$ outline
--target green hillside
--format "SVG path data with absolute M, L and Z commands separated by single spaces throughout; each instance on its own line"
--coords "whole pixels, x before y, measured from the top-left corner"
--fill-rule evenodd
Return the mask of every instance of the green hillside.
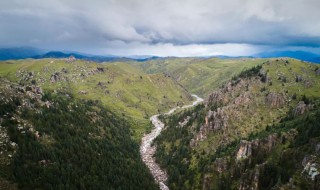
M 193 109 L 168 117 L 163 118 L 166 123 L 167 129 L 156 139 L 157 151 L 156 156 L 159 163 L 167 170 L 169 177 L 168 181 L 170 189 L 291 189 L 295 187 L 299 189 L 316 189 L 320 184 L 320 178 L 311 179 L 310 168 L 306 168 L 307 163 L 316 165 L 313 169 L 320 172 L 319 164 L 320 128 L 318 119 L 320 107 L 320 81 L 319 66 L 293 59 L 284 59 L 266 59 L 264 63 L 242 72 L 227 82 L 208 96 L 204 105 L 200 105 Z M 187 119 L 186 126 L 181 126 L 181 122 Z
M 101 64 L 82 60 L 64 59 L 34 59 L 0 62 L 0 152 L 0 189 L 102 189 L 106 187 L 113 189 L 157 189 L 153 179 L 140 157 L 138 144 L 143 134 L 151 129 L 149 118 L 153 114 L 162 113 L 173 107 L 190 103 L 192 99 L 189 92 L 194 93 L 206 98 L 205 103 L 170 116 L 160 116 L 167 126 L 154 143 L 157 145 L 156 160 L 167 171 L 169 178 L 167 183 L 170 189 L 293 189 L 313 189 L 319 186 L 319 175 L 310 176 L 310 170 L 320 171 L 319 165 L 320 143 L 319 125 L 320 91 L 320 70 L 318 65 L 287 58 L 271 59 L 240 59 L 160 58 L 141 62 L 108 62 Z
M 123 116 L 130 119 L 132 123 L 132 129 L 135 135 L 136 139 L 140 139 L 146 128 L 149 124 L 148 119 L 152 114 L 165 111 L 177 105 L 184 105 L 192 100 L 191 96 L 171 78 L 163 74 L 146 74 L 142 71 L 125 63 L 120 62 L 103 64 L 79 60 L 53 59 L 46 59 L 36 60 L 30 59 L 25 60 L 0 62 L 0 76 L 7 78 L 22 85 L 35 85 L 40 87 L 46 92 L 62 92 L 70 94 L 79 99 L 98 100 L 105 106 Z
M 77 99 L 71 95 L 67 96 L 63 93 L 41 93 L 35 88 L 30 88 L 10 82 L 4 79 L 0 79 L 0 116 L 0 189 L 56 189 L 158 189 L 152 177 L 147 168 L 142 161 L 138 150 L 139 146 L 130 135 L 130 123 L 124 118 L 118 116 L 104 106 L 98 101 Z
M 204 97 L 208 95 L 212 90 L 218 87 L 234 76 L 245 70 L 265 61 L 264 59 L 251 59 L 247 58 L 231 59 L 227 59 L 211 58 L 207 59 L 201 58 L 161 58 L 143 62 L 136 62 L 132 64 L 137 66 L 143 70 L 148 73 L 165 73 L 171 76 L 189 91 Z

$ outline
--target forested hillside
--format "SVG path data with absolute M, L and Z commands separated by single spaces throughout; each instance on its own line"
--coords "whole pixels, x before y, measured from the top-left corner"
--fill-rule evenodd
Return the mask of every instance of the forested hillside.
M 37 86 L 23 86 L 1 79 L 0 91 L 1 95 L 0 104 L 1 145 L 0 164 L 0 189 L 14 189 L 18 187 L 24 189 L 158 189 L 140 157 L 138 149 L 138 143 L 131 139 L 129 122 L 125 118 L 121 118 L 105 107 L 98 101 L 74 98 L 72 94 L 51 91 L 41 92 Z
M 167 127 L 156 140 L 157 149 L 156 156 L 157 160 L 167 171 L 169 176 L 168 183 L 170 189 L 285 189 L 318 189 L 320 185 L 319 165 L 320 129 L 319 121 L 320 99 L 320 71 L 318 66 L 292 59 L 272 59 L 245 71 L 234 77 L 208 96 L 204 105 L 200 105 L 193 109 L 171 116 L 162 116 Z

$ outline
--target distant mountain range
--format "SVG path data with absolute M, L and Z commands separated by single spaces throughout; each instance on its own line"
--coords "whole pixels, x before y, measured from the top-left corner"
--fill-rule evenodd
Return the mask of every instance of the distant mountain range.
M 36 56 L 40 55 L 46 52 L 45 51 L 36 48 L 28 47 L 18 47 L 16 48 L 0 48 L 0 60 L 20 59 L 30 58 Z
M 17 48 L 0 48 L 0 60 L 11 60 L 31 58 L 37 59 L 46 58 L 66 58 L 72 56 L 78 59 L 82 59 L 94 61 L 98 62 L 111 61 L 127 61 L 131 60 L 142 61 L 159 58 L 160 57 L 148 55 L 137 55 L 121 57 L 122 56 L 106 55 L 92 55 L 83 53 L 66 51 L 48 51 L 35 48 L 31 47 L 19 47 Z M 245 57 L 252 58 L 267 58 L 284 57 L 288 57 L 316 63 L 320 63 L 320 55 L 305 51 L 272 51 L 270 52 L 263 52 L 256 54 L 252 56 L 239 56 L 235 57 L 222 55 L 214 56 L 207 56 L 204 58 L 217 57 L 222 59 L 231 58 L 241 58 Z
M 107 61 L 111 61 L 121 59 L 121 57 L 113 56 L 104 56 L 88 55 L 80 53 L 70 52 L 52 51 L 51 51 L 44 54 L 31 57 L 32 58 L 38 59 L 47 58 L 67 58 L 71 56 L 73 56 L 77 59 L 82 59 L 94 61 L 99 62 Z
M 97 62 L 112 61 L 131 61 L 129 60 L 145 61 L 150 59 L 159 58 L 155 56 L 144 55 L 140 55 L 128 56 L 124 57 L 111 55 L 92 55 L 83 53 L 68 51 L 46 51 L 31 47 L 19 47 L 17 48 L 0 48 L 0 60 L 13 60 L 31 58 L 35 59 L 52 58 L 67 58 L 71 56 L 73 56 L 78 59 L 83 59 Z
M 320 63 L 320 55 L 309 52 L 303 51 L 274 51 L 270 52 L 264 52 L 254 55 L 253 57 L 263 58 L 267 58 L 284 57 L 288 57 L 297 59 L 311 62 Z

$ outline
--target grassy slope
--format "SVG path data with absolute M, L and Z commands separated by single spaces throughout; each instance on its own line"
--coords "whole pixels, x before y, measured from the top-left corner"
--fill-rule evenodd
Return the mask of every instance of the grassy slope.
M 190 146 L 190 141 L 197 133 L 201 125 L 204 125 L 204 117 L 212 105 L 208 105 L 204 110 L 197 111 L 193 114 L 185 112 L 185 116 L 178 116 L 171 118 L 173 124 L 157 138 L 158 148 L 157 157 L 161 164 L 169 169 L 169 176 L 173 176 L 169 180 L 170 187 L 177 189 L 183 185 L 185 189 L 200 188 L 201 180 L 201 172 L 205 165 L 215 160 L 216 154 L 214 152 L 224 150 L 225 145 L 235 142 L 235 144 L 231 146 L 238 145 L 240 139 L 245 139 L 250 136 L 258 134 L 264 131 L 268 125 L 271 126 L 278 123 L 281 119 L 287 115 L 290 109 L 295 107 L 300 99 L 304 95 L 312 99 L 316 99 L 320 98 L 320 77 L 315 71 L 318 66 L 313 64 L 303 62 L 293 59 L 288 59 L 288 63 L 281 59 L 271 59 L 261 66 L 268 74 L 269 82 L 265 83 L 261 82 L 259 77 L 255 77 L 248 79 L 242 79 L 243 85 L 239 84 L 232 87 L 232 90 L 226 92 L 222 89 L 222 96 L 229 99 L 229 103 L 221 107 L 228 117 L 228 128 L 225 130 L 212 131 L 207 134 L 207 138 L 203 141 L 199 141 L 197 145 L 191 149 Z M 265 102 L 265 97 L 269 92 L 283 93 L 287 98 L 285 105 L 278 108 L 270 108 Z M 175 128 L 177 122 L 182 121 L 188 115 L 193 117 L 187 128 Z M 250 102 L 238 105 L 234 104 L 235 99 L 245 94 L 250 96 Z M 301 75 L 304 81 L 296 82 L 296 75 Z M 286 77 L 285 82 L 278 77 Z M 171 155 L 177 155 L 174 159 L 170 159 Z M 297 99 L 292 99 L 293 95 L 296 95 Z M 305 85 L 311 82 L 311 86 Z M 208 176 L 213 177 L 217 174 Z M 248 83 L 249 87 L 245 87 Z
M 261 66 L 268 73 L 267 75 L 272 84 L 261 82 L 259 78 L 253 78 L 244 81 L 249 85 L 249 91 L 246 90 L 246 85 L 238 85 L 234 87 L 231 92 L 228 92 L 222 95 L 229 98 L 229 103 L 222 108 L 228 116 L 228 130 L 223 132 L 223 136 L 220 132 L 209 134 L 207 140 L 200 142 L 198 149 L 199 152 L 204 151 L 210 151 L 215 150 L 218 146 L 209 146 L 212 144 L 218 144 L 222 141 L 230 142 L 240 138 L 246 138 L 252 133 L 257 133 L 264 129 L 269 125 L 279 122 L 281 118 L 286 116 L 290 109 L 295 107 L 303 95 L 312 98 L 320 98 L 320 76 L 315 74 L 316 65 L 289 58 L 289 64 L 285 63 L 284 59 L 272 59 Z M 278 108 L 270 108 L 265 102 L 265 98 L 269 92 L 274 92 L 280 94 L 284 94 L 287 100 L 286 104 Z M 243 104 L 234 104 L 234 100 L 244 94 L 249 95 L 250 99 L 250 102 Z M 302 76 L 303 80 L 312 82 L 312 86 L 308 87 L 305 86 L 305 82 L 296 82 L 296 76 L 298 75 Z M 280 75 L 286 77 L 286 83 L 279 79 Z M 296 95 L 297 99 L 291 99 L 294 94 Z
M 0 76 L 5 77 L 17 82 L 29 72 L 32 71 L 37 84 L 45 90 L 51 90 L 66 91 L 73 94 L 76 98 L 81 98 L 97 100 L 101 100 L 105 106 L 107 106 L 121 114 L 131 118 L 133 123 L 134 128 L 135 136 L 138 140 L 144 132 L 146 126 L 149 124 L 148 117 L 158 112 L 162 112 L 179 104 L 183 104 L 187 103 L 191 100 L 189 94 L 174 81 L 170 77 L 166 77 L 162 74 L 146 74 L 138 69 L 125 63 L 116 63 L 100 64 L 78 60 L 75 62 L 67 63 L 62 59 L 51 59 L 33 60 L 27 60 L 9 61 L 0 63 Z M 52 83 L 49 78 L 56 72 L 60 72 L 61 78 L 68 78 L 68 81 L 62 80 Z M 88 75 L 91 71 L 95 71 L 98 66 L 104 68 L 104 72 Z M 28 71 L 18 76 L 17 71 Z M 31 79 L 27 81 L 21 81 L 26 84 L 30 83 Z M 63 67 L 67 73 L 62 72 Z M 79 93 L 84 90 L 86 93 Z M 100 81 L 101 85 L 97 85 Z
M 232 77 L 238 74 L 243 70 L 250 68 L 266 60 L 262 59 L 249 59 L 245 58 L 237 59 L 226 59 L 212 58 L 208 59 L 192 58 L 169 58 L 165 59 L 160 59 L 151 60 L 146 62 L 141 62 L 131 63 L 139 67 L 148 73 L 167 73 L 171 75 L 190 92 L 195 93 L 199 95 L 204 97 L 208 95 L 212 90 L 218 87 Z

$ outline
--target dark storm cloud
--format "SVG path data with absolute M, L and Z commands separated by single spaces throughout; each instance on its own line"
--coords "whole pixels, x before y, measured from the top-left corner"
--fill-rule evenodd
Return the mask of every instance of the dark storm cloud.
M 18 46 L 24 45 L 48 48 L 69 49 L 103 52 L 107 50 L 112 53 L 123 52 L 130 53 L 120 49 L 127 48 L 144 50 L 151 49 L 155 52 L 164 47 L 191 48 L 203 46 L 209 52 L 217 49 L 218 44 L 239 44 L 257 46 L 299 46 L 320 47 L 320 11 L 318 11 L 320 0 L 190 0 L 45 0 L 9 0 L 0 2 L 0 45 L 5 46 Z

